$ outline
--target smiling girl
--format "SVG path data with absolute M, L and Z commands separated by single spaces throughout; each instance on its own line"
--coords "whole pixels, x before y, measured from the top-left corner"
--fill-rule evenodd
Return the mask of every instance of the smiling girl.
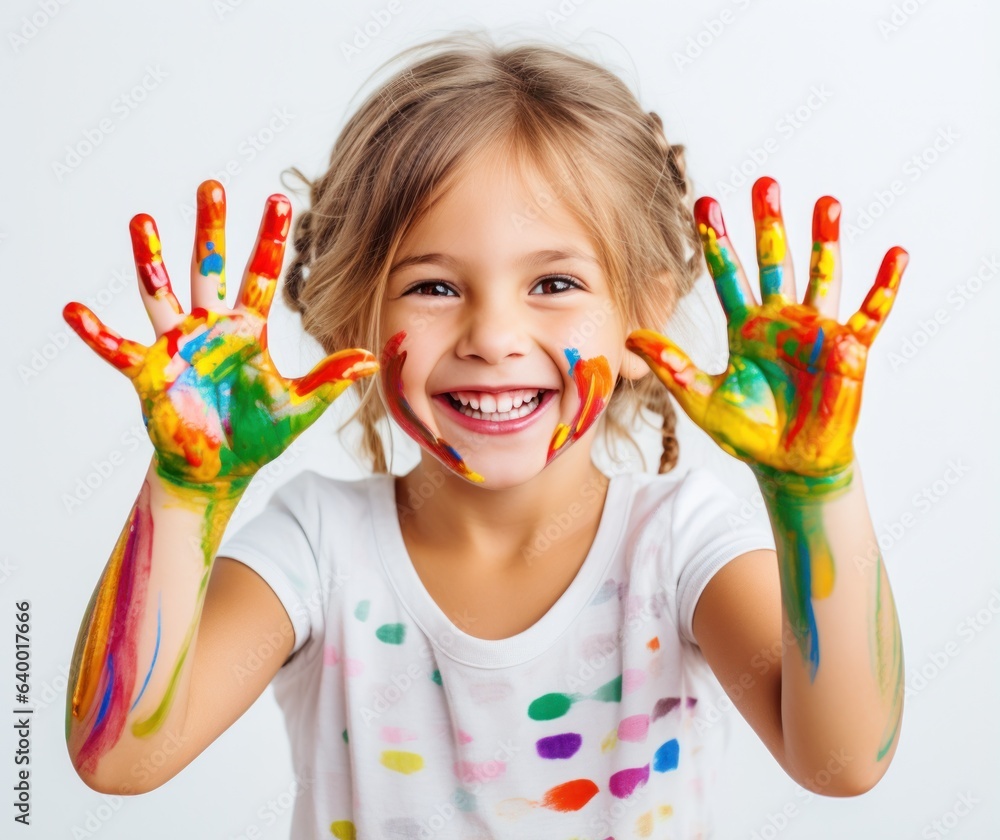
M 498 47 L 481 38 L 457 37 L 420 45 L 412 62 L 368 98 L 336 140 L 328 172 L 311 185 L 311 206 L 297 221 L 285 295 L 330 356 L 300 380 L 281 378 L 267 355 L 266 321 L 291 223 L 287 199 L 271 196 L 235 308 L 225 307 L 225 195 L 215 181 L 200 187 L 190 315 L 183 312 L 167 280 L 153 219 L 137 215 L 132 230 L 141 294 L 158 336 L 151 348 L 118 337 L 81 304 L 68 304 L 65 316 L 87 342 L 135 383 L 155 452 L 140 494 L 88 608 L 74 655 L 67 713 L 68 748 L 80 777 L 96 790 L 134 793 L 155 789 L 181 770 L 242 714 L 271 682 L 286 718 L 300 788 L 292 820 L 295 838 L 700 837 L 711 834 L 710 783 L 723 758 L 704 701 L 717 679 L 788 775 L 811 791 L 834 796 L 861 794 L 881 778 L 896 748 L 902 705 L 902 648 L 882 558 L 866 564 L 876 543 L 851 442 L 858 415 L 866 352 L 892 303 L 906 256 L 891 249 L 865 302 L 846 323 L 839 323 L 839 205 L 827 196 L 817 201 L 807 289 L 797 294 L 774 180 L 760 179 L 753 190 L 761 296 L 759 304 L 729 242 L 718 204 L 706 197 L 690 208 L 682 152 L 616 76 L 588 60 L 540 43 Z M 306 470 L 275 492 L 265 510 L 219 546 L 227 523 L 249 482 L 355 380 L 369 476 L 352 482 Z M 659 331 L 699 275 L 702 249 L 727 317 L 730 354 L 726 372 L 708 375 Z M 703 468 L 676 473 L 673 399 L 725 450 L 750 465 L 766 502 L 773 534 L 741 519 L 737 496 Z M 641 408 L 663 416 L 663 452 L 658 473 L 598 470 L 592 458 L 598 432 L 625 442 Z M 389 472 L 379 425 L 388 415 L 421 446 L 420 463 L 404 476 Z

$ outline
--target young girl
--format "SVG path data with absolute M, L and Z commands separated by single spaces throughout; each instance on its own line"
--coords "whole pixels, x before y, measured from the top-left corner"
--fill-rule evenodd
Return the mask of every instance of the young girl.
M 272 195 L 234 309 L 225 307 L 224 191 L 211 180 L 200 187 L 189 315 L 170 289 L 153 220 L 141 214 L 130 225 L 142 297 L 158 337 L 150 348 L 119 337 L 80 304 L 69 303 L 64 315 L 86 342 L 134 381 L 155 453 L 135 504 L 88 608 L 74 653 L 67 712 L 67 744 L 77 773 L 96 791 L 136 793 L 153 790 L 179 772 L 245 711 L 272 680 L 287 721 L 298 782 L 292 836 L 351 838 L 689 838 L 709 835 L 708 784 L 721 759 L 702 694 L 716 678 L 783 768 L 809 791 L 834 796 L 861 794 L 883 775 L 895 751 L 901 718 L 903 661 L 898 623 L 852 448 L 867 349 L 891 306 L 907 255 L 892 248 L 860 310 L 839 323 L 839 204 L 827 196 L 816 202 L 808 286 L 797 292 L 774 180 L 763 178 L 753 189 L 761 303 L 735 256 L 716 201 L 703 197 L 690 209 L 682 153 L 618 78 L 590 61 L 540 43 L 498 47 L 484 39 L 455 37 L 421 45 L 411 63 L 366 100 L 338 137 L 327 173 L 312 185 L 312 207 L 297 220 L 285 294 L 329 355 L 305 377 L 287 381 L 267 353 L 266 322 L 290 225 L 289 202 Z M 219 546 L 228 520 L 256 471 L 278 455 L 354 381 L 372 476 L 352 482 L 305 471 L 276 491 L 264 511 Z M 725 373 L 708 375 L 658 331 L 699 274 L 702 248 L 727 316 L 730 357 Z M 743 521 L 736 496 L 703 468 L 676 475 L 675 417 L 668 394 L 724 449 L 750 465 L 767 504 L 773 535 Z M 624 440 L 643 406 L 664 417 L 660 473 L 598 470 L 591 457 L 598 430 Z M 405 476 L 389 474 L 378 426 L 388 413 L 421 447 L 420 463 Z

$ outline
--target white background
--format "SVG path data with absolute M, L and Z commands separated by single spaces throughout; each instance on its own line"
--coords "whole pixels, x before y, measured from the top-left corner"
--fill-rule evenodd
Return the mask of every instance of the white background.
M 697 193 L 718 197 L 744 264 L 754 264 L 749 185 L 762 173 L 779 179 L 790 241 L 800 273 L 807 266 L 812 202 L 828 192 L 844 205 L 842 320 L 858 307 L 888 246 L 900 243 L 912 254 L 895 306 L 872 351 L 856 444 L 872 511 L 902 617 L 909 693 L 898 755 L 881 784 L 860 799 L 803 799 L 735 711 L 723 712 L 735 731 L 718 810 L 721 838 L 996 837 L 998 814 L 997 662 L 1000 614 L 995 372 L 998 236 L 998 12 L 985 2 L 780 2 L 776 0 L 508 2 L 501 4 L 399 1 L 380 28 L 371 15 L 387 3 L 264 2 L 70 3 L 8 2 L 0 22 L 3 131 L 0 268 L 3 284 L 5 478 L 0 553 L 2 667 L 0 709 L 13 708 L 13 602 L 31 599 L 33 648 L 32 826 L 12 829 L 13 726 L 0 711 L 0 834 L 13 837 L 226 838 L 287 836 L 292 771 L 282 720 L 270 692 L 176 779 L 146 796 L 119 800 L 92 792 L 73 774 L 63 734 L 66 675 L 80 619 L 141 482 L 151 452 L 133 392 L 126 379 L 96 357 L 63 323 L 60 309 L 71 299 L 89 301 L 105 321 L 126 336 L 148 343 L 153 337 L 137 293 L 126 224 L 137 211 L 156 217 L 178 296 L 186 303 L 195 187 L 212 175 L 227 182 L 232 296 L 267 194 L 282 189 L 279 172 L 292 164 L 316 176 L 370 72 L 402 47 L 462 26 L 485 27 L 504 39 L 522 36 L 575 44 L 622 75 L 644 105 L 662 115 L 670 141 L 685 143 Z M 306 466 L 337 476 L 360 476 L 359 466 L 333 437 L 346 398 L 256 481 L 237 517 L 251 514 L 277 484 Z M 705 277 L 674 334 L 705 367 L 721 369 L 724 321 Z M 682 465 L 708 463 L 752 505 L 760 501 L 749 473 L 682 417 Z M 269 332 L 276 362 L 285 375 L 300 375 L 321 356 L 279 302 Z M 245 142 L 266 128 L 277 108 L 287 123 L 251 161 Z M 67 152 L 107 120 L 100 145 L 77 162 Z M 343 50 L 367 24 L 374 37 L 353 56 Z M 953 810 L 962 794 L 979 801 L 965 817 Z M 405 472 L 416 451 L 405 445 L 393 471 Z M 97 487 L 83 500 L 73 496 L 89 477 Z M 145 81 L 130 109 L 120 98 Z M 819 108 L 807 104 L 813 88 L 825 91 Z

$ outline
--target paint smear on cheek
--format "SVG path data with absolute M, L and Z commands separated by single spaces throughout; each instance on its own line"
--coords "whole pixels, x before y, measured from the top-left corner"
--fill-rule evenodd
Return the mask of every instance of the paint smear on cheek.
M 561 423 L 557 425 L 550 442 L 546 465 L 571 443 L 581 437 L 597 419 L 608 403 L 614 384 L 609 364 L 605 356 L 598 356 L 588 359 L 581 359 L 578 351 L 573 348 L 566 348 L 564 352 L 569 362 L 569 373 L 573 378 L 576 385 L 579 398 L 578 410 L 572 422 L 568 425 Z
M 380 365 L 383 376 L 383 383 L 389 408 L 393 416 L 404 430 L 408 434 L 427 449 L 448 467 L 462 477 L 475 482 L 483 482 L 484 478 L 470 469 L 457 451 L 443 439 L 436 436 L 415 413 L 404 396 L 401 371 L 407 355 L 406 351 L 400 351 L 400 346 L 406 335 L 405 331 L 400 331 L 388 340 L 383 350 Z

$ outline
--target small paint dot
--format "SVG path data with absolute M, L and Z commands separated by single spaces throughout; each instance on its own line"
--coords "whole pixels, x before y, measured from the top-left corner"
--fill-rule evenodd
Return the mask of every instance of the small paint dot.
M 353 822 L 349 820 L 339 820 L 331 823 L 330 829 L 332 836 L 340 840 L 356 840 L 356 831 Z
M 536 751 L 541 758 L 548 759 L 566 759 L 572 757 L 580 748 L 582 744 L 582 735 L 575 733 L 564 733 L 539 739 L 536 743 Z
M 381 764 L 391 770 L 405 774 L 411 774 L 424 768 L 424 761 L 421 755 L 411 752 L 387 750 L 382 752 L 380 759 Z
M 355 617 L 362 622 L 367 620 L 369 614 L 370 604 L 370 600 L 361 600 L 356 606 L 354 613 Z
M 376 629 L 375 635 L 381 641 L 388 644 L 402 644 L 404 640 L 406 628 L 404 624 L 398 623 L 392 624 L 385 624 Z
M 431 680 L 440 686 L 443 686 L 442 678 L 439 669 L 435 669 L 430 676 Z
M 679 744 L 677 739 L 670 739 L 659 747 L 653 757 L 653 769 L 658 772 L 665 772 L 677 768 L 679 760 Z

